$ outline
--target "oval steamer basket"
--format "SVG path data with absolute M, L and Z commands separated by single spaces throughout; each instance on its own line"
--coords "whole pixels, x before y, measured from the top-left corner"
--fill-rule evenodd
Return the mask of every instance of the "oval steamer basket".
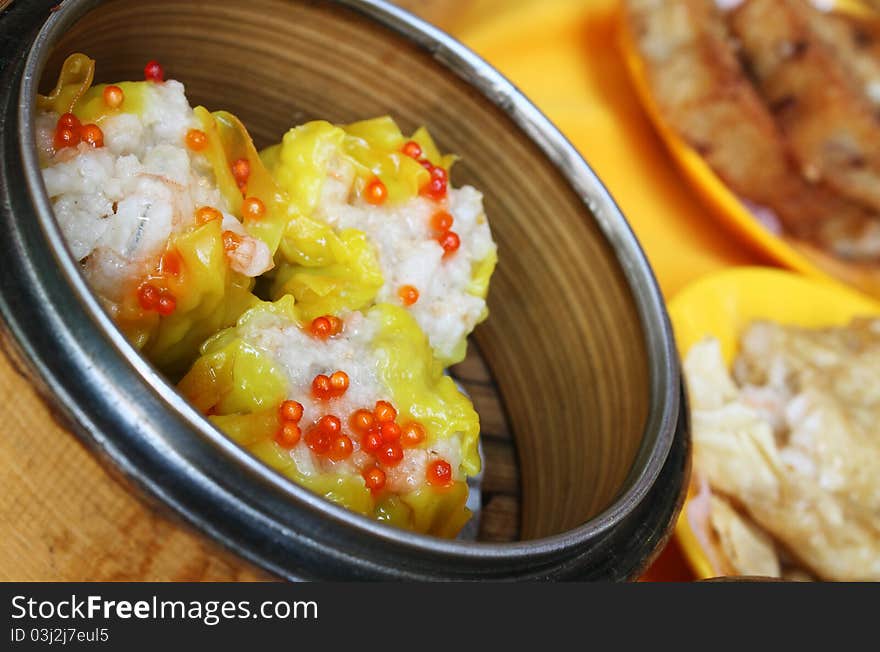
M 0 66 L 0 182 L 3 186 L 0 298 L 6 352 L 23 361 L 36 387 L 54 404 L 74 432 L 122 478 L 212 538 L 273 573 L 289 579 L 478 580 L 633 579 L 641 573 L 667 539 L 681 503 L 689 469 L 687 413 L 672 332 L 654 276 L 624 217 L 589 166 L 539 111 L 490 66 L 447 35 L 388 3 L 368 1 L 218 0 L 210 4 L 147 0 L 137 2 L 82 0 L 20 1 L 10 3 L 0 16 L 5 55 Z M 303 489 L 259 463 L 204 420 L 120 334 L 88 288 L 64 242 L 43 185 L 34 145 L 33 104 L 37 92 L 51 85 L 65 55 L 82 50 L 97 61 L 97 82 L 141 78 L 144 62 L 155 57 L 185 86 L 191 103 L 235 112 L 250 129 L 259 148 L 279 138 L 290 125 L 317 118 L 340 123 L 390 113 L 406 131 L 426 123 L 443 150 L 461 154 L 452 182 L 480 188 L 501 256 L 489 297 L 490 316 L 471 337 L 472 365 L 451 370 L 472 395 L 482 416 L 487 461 L 481 534 L 477 542 L 448 541 L 401 531 L 355 515 Z M 494 503 L 510 507 L 509 527 L 489 532 Z M 512 468 L 504 488 L 490 478 L 500 458 Z M 468 376 L 478 366 L 487 378 Z

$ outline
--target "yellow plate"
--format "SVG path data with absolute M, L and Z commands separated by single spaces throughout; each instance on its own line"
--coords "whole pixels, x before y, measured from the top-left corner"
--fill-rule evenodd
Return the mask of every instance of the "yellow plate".
M 801 241 L 774 234 L 765 228 L 714 172 L 702 156 L 685 141 L 664 119 L 651 93 L 645 69 L 625 20 L 620 20 L 619 35 L 619 46 L 638 96 L 656 130 L 686 178 L 721 222 L 743 235 L 774 260 L 807 276 L 820 277 L 830 275 L 873 296 L 880 297 L 880 266 L 852 264 L 829 255 L 817 248 Z M 877 15 L 856 0 L 837 0 L 837 10 L 864 17 L 870 13 L 875 19 Z
M 683 358 L 693 345 L 711 335 L 719 340 L 725 361 L 731 364 L 737 352 L 740 333 L 753 321 L 763 319 L 790 325 L 815 328 L 845 325 L 857 316 L 880 315 L 880 303 L 837 283 L 821 279 L 811 279 L 787 271 L 756 267 L 734 268 L 706 276 L 687 286 L 669 302 L 668 308 L 680 354 Z M 687 515 L 692 487 L 675 528 L 675 534 L 690 566 L 699 579 L 705 579 L 716 575 L 688 522 Z

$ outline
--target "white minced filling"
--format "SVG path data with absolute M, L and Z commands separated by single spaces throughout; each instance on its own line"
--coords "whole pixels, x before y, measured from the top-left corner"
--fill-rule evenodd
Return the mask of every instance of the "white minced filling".
M 372 410 L 377 400 L 390 400 L 389 394 L 378 374 L 378 359 L 371 345 L 379 326 L 378 319 L 371 319 L 360 313 L 353 313 L 344 320 L 343 332 L 339 335 L 323 340 L 314 337 L 296 324 L 279 315 L 263 314 L 249 320 L 242 326 L 240 334 L 243 340 L 268 354 L 286 374 L 289 398 L 299 401 L 304 407 L 303 424 L 314 423 L 327 412 L 335 414 L 345 421 L 350 414 L 361 407 Z M 343 396 L 326 401 L 315 400 L 311 395 L 311 383 L 318 374 L 329 375 L 339 370 L 349 375 L 350 386 Z
M 37 114 L 37 145 L 44 168 L 43 178 L 61 229 L 75 258 L 84 263 L 84 271 L 92 287 L 106 300 L 117 303 L 131 286 L 153 270 L 170 237 L 194 224 L 195 210 L 204 205 L 226 211 L 228 207 L 217 187 L 207 158 L 185 147 L 186 132 L 199 126 L 181 83 L 170 80 L 146 86 L 142 114 L 120 113 L 103 119 L 100 124 L 104 137 L 104 147 L 94 148 L 84 144 L 54 152 L 52 142 L 58 115 L 51 113 Z M 234 217 L 226 213 L 226 218 L 237 222 Z
M 408 308 L 440 357 L 449 357 L 457 344 L 470 333 L 485 311 L 486 300 L 468 293 L 474 264 L 486 258 L 496 247 L 483 209 L 481 193 L 469 186 L 449 190 L 447 210 L 454 218 L 452 230 L 460 236 L 461 246 L 455 253 L 444 259 L 444 251 L 430 226 L 431 217 L 440 209 L 438 203 L 423 197 L 417 197 L 404 203 L 374 206 L 362 201 L 351 203 L 350 199 L 355 173 L 352 165 L 337 159 L 324 185 L 316 216 L 337 229 L 353 228 L 365 232 L 377 250 L 384 283 L 377 297 L 377 302 L 400 304 L 399 291 L 402 286 L 411 285 L 419 291 L 419 300 Z
M 247 343 L 270 356 L 284 373 L 288 384 L 287 398 L 303 404 L 303 415 L 300 425 L 304 438 L 289 452 L 301 473 L 311 475 L 323 472 L 334 472 L 343 474 L 358 473 L 373 465 L 372 457 L 360 450 L 359 437 L 351 431 L 348 422 L 352 413 L 358 409 L 373 410 L 378 400 L 392 401 L 390 393 L 378 373 L 380 360 L 372 343 L 381 325 L 379 316 L 354 312 L 345 317 L 342 333 L 326 340 L 317 339 L 284 317 L 268 313 L 259 314 L 239 327 L 239 336 Z M 424 486 L 428 461 L 441 457 L 451 464 L 456 479 L 460 478 L 461 448 L 460 437 L 436 441 L 430 448 L 404 449 L 404 459 L 395 467 L 385 468 L 387 489 L 397 493 L 406 493 Z M 348 459 L 338 462 L 314 454 L 307 446 L 304 436 L 309 427 L 328 413 L 340 418 L 344 433 L 351 437 L 355 451 Z M 342 396 L 325 401 L 313 398 L 311 390 L 312 380 L 319 374 L 329 375 L 341 370 L 349 376 L 349 388 Z M 406 417 L 400 417 L 398 423 L 405 422 Z

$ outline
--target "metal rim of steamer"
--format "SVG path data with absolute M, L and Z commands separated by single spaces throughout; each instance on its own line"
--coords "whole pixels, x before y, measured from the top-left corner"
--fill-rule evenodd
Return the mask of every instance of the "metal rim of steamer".
M 59 409 L 74 431 L 120 475 L 226 546 L 277 575 L 292 579 L 626 579 L 640 571 L 663 540 L 680 508 L 689 446 L 686 408 L 671 328 L 652 269 L 622 214 L 591 168 L 551 123 L 505 78 L 451 37 L 402 10 L 376 0 L 336 0 L 414 42 L 507 113 L 561 171 L 581 197 L 615 251 L 632 290 L 643 327 L 650 364 L 651 403 L 645 438 L 623 492 L 604 512 L 577 528 L 546 538 L 507 544 L 448 541 L 388 528 L 321 499 L 273 472 L 229 441 L 197 413 L 123 338 L 87 288 L 55 222 L 36 160 L 31 113 L 39 77 L 52 46 L 63 32 L 101 0 L 67 0 L 58 7 L 52 0 L 10 4 L 0 16 L 0 36 L 9 55 L 0 65 L 0 181 L 4 190 L 0 210 L 7 235 L 0 243 L 5 270 L 0 281 L 0 309 L 14 349 L 22 354 L 38 387 Z M 230 463 L 241 471 L 229 474 Z

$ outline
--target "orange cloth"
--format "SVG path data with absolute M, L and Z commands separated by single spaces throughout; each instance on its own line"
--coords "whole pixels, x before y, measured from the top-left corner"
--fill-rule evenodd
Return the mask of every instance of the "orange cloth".
M 679 173 L 641 107 L 617 48 L 617 0 L 477 0 L 452 23 L 450 31 L 514 82 L 571 140 L 610 190 L 635 231 L 653 267 L 665 295 L 669 297 L 693 279 L 726 266 L 769 263 L 749 245 L 715 222 Z

